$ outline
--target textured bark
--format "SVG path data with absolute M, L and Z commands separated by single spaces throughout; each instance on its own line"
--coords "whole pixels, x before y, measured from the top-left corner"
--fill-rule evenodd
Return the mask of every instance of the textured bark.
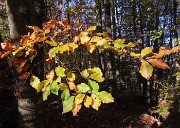
M 8 19 L 10 31 L 10 37 L 16 40 L 15 45 L 18 46 L 20 42 L 18 42 L 22 35 L 27 34 L 28 30 L 28 29 L 25 27 L 30 25 L 41 26 L 43 21 L 43 15 L 44 1 L 42 0 L 6 0 L 7 10 Z M 29 80 L 25 81 L 23 81 L 19 80 L 16 76 L 15 81 L 15 85 L 17 90 L 21 95 L 21 97 L 17 97 L 18 106 L 19 114 L 19 127 L 22 128 L 45 128 L 43 120 L 44 116 L 42 115 L 43 113 L 43 108 L 42 110 L 43 104 L 41 98 L 29 84 Z M 42 55 L 39 55 L 38 59 L 34 61 L 36 61 L 42 57 Z M 38 73 L 39 77 L 42 77 Z

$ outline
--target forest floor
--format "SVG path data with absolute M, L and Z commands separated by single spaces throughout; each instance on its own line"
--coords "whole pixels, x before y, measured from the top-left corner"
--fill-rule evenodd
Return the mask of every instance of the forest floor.
M 158 119 L 153 115 L 151 115 L 151 112 L 152 106 L 149 105 L 137 100 L 132 100 L 132 99 L 128 97 L 126 98 L 122 98 L 123 100 L 121 101 L 109 104 L 104 104 L 100 107 L 98 111 L 95 110 L 90 108 L 90 109 L 83 108 L 78 114 L 78 116 L 72 116 L 72 113 L 62 114 L 57 114 L 56 117 L 52 110 L 49 114 L 50 119 L 49 122 L 49 127 L 52 128 L 105 128 L 180 128 L 180 112 L 178 112 L 173 109 L 172 110 L 167 116 L 163 117 L 163 118 L 158 115 L 155 115 L 159 118 Z

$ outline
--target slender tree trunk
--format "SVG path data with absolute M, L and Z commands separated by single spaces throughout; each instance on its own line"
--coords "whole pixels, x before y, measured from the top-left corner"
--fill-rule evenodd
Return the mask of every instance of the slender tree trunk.
M 44 0 L 6 0 L 7 10 L 8 19 L 10 31 L 10 37 L 14 39 L 15 39 L 15 45 L 19 47 L 19 39 L 20 39 L 22 35 L 27 34 L 28 30 L 25 26 L 32 25 L 30 26 L 35 25 L 41 27 L 43 20 L 44 11 L 43 13 L 44 5 Z M 29 80 L 26 81 L 22 81 L 17 78 L 15 78 L 15 85 L 17 90 L 21 95 L 22 96 L 17 98 L 18 103 L 19 117 L 19 127 L 22 128 L 45 128 L 43 120 L 44 116 L 42 113 L 43 109 L 42 108 L 43 106 L 42 101 L 40 95 L 37 95 L 36 91 L 29 85 Z M 42 58 L 42 55 L 38 56 L 40 57 L 41 56 Z M 42 75 L 40 76 L 38 77 L 42 77 Z

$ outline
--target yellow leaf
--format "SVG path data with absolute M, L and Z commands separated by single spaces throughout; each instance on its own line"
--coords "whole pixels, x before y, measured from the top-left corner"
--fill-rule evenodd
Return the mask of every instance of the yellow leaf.
M 141 53 L 141 57 L 143 57 L 147 55 L 148 54 L 152 53 L 152 47 L 147 47 L 143 49 L 142 49 Z
M 143 77 L 147 79 L 148 81 L 151 76 L 152 76 L 153 68 L 147 61 L 143 60 L 141 60 L 141 64 L 140 71 L 139 71 Z
M 108 40 L 104 39 L 99 40 L 96 44 L 98 46 L 107 45 L 108 44 Z
M 79 93 L 75 98 L 75 104 L 81 104 L 82 103 L 85 96 L 85 94 Z
M 91 26 L 86 30 L 91 32 L 95 30 L 96 30 L 96 26 Z
M 129 54 L 133 57 L 137 58 L 141 56 L 141 54 L 137 54 L 133 52 L 132 52 Z
M 81 72 L 81 73 L 83 77 L 87 78 L 89 75 L 88 70 L 86 69 Z
M 91 43 L 95 43 L 101 40 L 103 38 L 98 36 L 93 36 L 90 41 Z
M 93 53 L 93 52 L 96 48 L 97 47 L 93 44 L 88 44 L 90 43 L 86 44 L 86 46 L 89 52 L 92 53 Z
M 60 82 L 59 87 L 61 90 L 65 90 L 69 87 L 64 83 L 61 83 Z
M 88 107 L 92 104 L 92 100 L 91 97 L 87 96 L 86 95 L 84 102 L 84 106 L 88 108 L 90 108 Z
M 78 48 L 79 45 L 74 43 L 69 43 L 68 46 L 69 46 L 69 50 L 72 52 L 74 52 L 75 49 Z
M 60 46 L 59 51 L 61 54 L 67 51 L 68 51 L 68 45 L 66 44 L 64 44 Z
M 90 37 L 88 36 L 82 36 L 84 37 L 80 37 L 81 43 L 81 44 L 88 43 L 90 39 Z
M 38 86 L 40 82 L 40 79 L 37 77 L 33 75 L 30 79 L 30 85 L 37 90 L 38 90 Z
M 59 44 L 57 42 L 53 41 L 46 40 L 46 44 L 47 43 L 51 46 L 57 46 Z
M 92 102 L 91 106 L 96 110 L 98 110 L 101 104 L 101 101 L 99 97 L 94 94 L 91 95 Z
M 46 75 L 46 79 L 51 83 L 52 83 L 54 76 L 54 70 L 52 70 L 47 74 Z
M 75 74 L 71 72 L 68 72 L 67 75 L 67 79 L 72 82 L 75 80 Z

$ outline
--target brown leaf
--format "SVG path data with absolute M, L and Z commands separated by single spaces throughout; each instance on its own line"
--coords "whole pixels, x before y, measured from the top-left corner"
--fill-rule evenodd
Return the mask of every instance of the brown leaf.
M 28 78 L 30 74 L 30 72 L 25 72 L 19 76 L 19 79 L 23 80 L 24 79 Z
M 166 64 L 168 63 L 166 63 L 161 59 L 148 59 L 150 60 L 146 60 L 154 66 L 152 67 L 157 67 L 162 69 L 171 68 Z
M 23 60 L 17 69 L 16 69 L 19 74 L 22 70 L 22 69 L 26 63 L 26 60 Z
M 11 51 L 5 51 L 7 52 L 3 51 L 0 51 L 0 59 L 2 59 L 8 55 L 9 55 Z

